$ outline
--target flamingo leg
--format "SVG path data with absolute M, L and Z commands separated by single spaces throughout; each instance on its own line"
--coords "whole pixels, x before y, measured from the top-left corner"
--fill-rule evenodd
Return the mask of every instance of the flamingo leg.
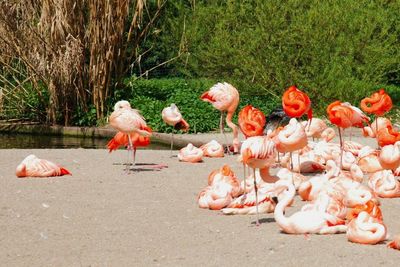
M 288 152 L 290 153 L 290 168 L 292 169 L 290 169 L 293 173 L 293 163 L 292 152 Z
M 128 136 L 129 146 L 127 150 L 128 150 L 128 159 L 126 170 L 126 171 L 129 175 L 130 169 L 130 162 L 129 164 L 130 159 L 129 161 L 130 156 L 130 152 L 129 150 L 131 150 L 133 148 L 132 143 L 132 141 L 130 136 L 128 133 Z
M 243 163 L 244 173 L 244 195 L 246 195 L 246 191 L 247 189 L 246 186 L 247 188 L 246 181 L 246 167 L 245 163 Z
M 376 124 L 376 128 L 375 132 L 376 134 L 375 133 L 377 143 L 377 147 L 378 151 L 380 149 L 378 137 L 378 116 L 376 116 L 375 120 Z
M 231 154 L 230 153 L 227 137 L 224 130 L 224 113 L 225 112 L 221 111 L 220 124 L 220 132 L 224 137 L 224 147 L 226 148 L 227 154 Z
M 298 173 L 302 172 L 301 171 L 301 165 L 300 152 L 298 154 L 298 164 L 299 168 Z
M 173 144 L 173 135 L 174 129 L 172 129 L 171 136 L 171 141 L 170 156 L 172 159 L 173 155 L 172 157 Z
M 233 133 L 233 145 L 234 151 L 233 153 L 235 154 L 239 152 L 239 147 L 238 130 L 238 126 L 236 125 L 232 122 L 233 114 L 235 112 L 228 112 L 226 118 L 226 122 L 228 126 L 232 129 Z M 226 139 L 226 136 L 225 137 Z
M 137 149 L 135 146 L 133 149 L 133 166 L 137 165 L 136 164 L 136 153 Z
M 255 168 L 253 168 L 253 172 L 254 186 L 255 193 L 256 205 L 256 211 L 257 217 L 256 226 L 259 226 L 260 225 L 259 221 L 259 217 L 258 202 L 258 192 L 256 180 Z
M 339 126 L 338 128 L 340 143 L 341 150 L 340 159 L 340 170 L 342 170 L 342 166 L 343 152 L 344 149 L 342 137 L 341 129 Z

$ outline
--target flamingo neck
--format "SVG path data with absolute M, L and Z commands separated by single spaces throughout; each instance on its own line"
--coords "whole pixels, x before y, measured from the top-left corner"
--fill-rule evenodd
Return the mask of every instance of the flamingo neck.
M 278 179 L 279 181 L 278 177 L 271 175 L 269 169 L 270 171 L 270 167 L 268 166 L 260 170 L 260 175 L 263 181 L 267 183 L 275 183 Z
M 284 215 L 284 211 L 287 206 L 291 203 L 294 197 L 295 193 L 295 189 L 293 185 L 285 185 L 286 189 L 288 190 L 285 195 L 283 199 L 279 201 L 275 208 L 274 212 L 274 216 L 275 220 L 281 228 L 287 231 L 290 227 L 290 220 L 286 217 Z

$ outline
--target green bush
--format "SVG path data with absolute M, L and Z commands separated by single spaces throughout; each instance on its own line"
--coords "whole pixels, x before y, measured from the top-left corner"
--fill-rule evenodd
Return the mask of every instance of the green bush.
M 379 1 L 355 0 L 333 1 L 304 0 L 264 1 L 196 1 L 195 7 L 186 1 L 170 1 L 160 26 L 161 32 L 157 38 L 158 46 L 153 52 L 168 59 L 176 55 L 177 48 L 182 46 L 186 54 L 168 65 L 167 71 L 173 69 L 182 75 L 194 78 L 201 77 L 230 81 L 241 89 L 241 93 L 262 95 L 275 97 L 280 96 L 288 86 L 295 84 L 309 94 L 317 115 L 325 115 L 326 106 L 334 100 L 339 99 L 356 105 L 379 84 L 400 84 L 399 64 L 400 60 L 400 44 L 398 40 L 400 33 L 400 23 L 398 19 L 399 1 Z

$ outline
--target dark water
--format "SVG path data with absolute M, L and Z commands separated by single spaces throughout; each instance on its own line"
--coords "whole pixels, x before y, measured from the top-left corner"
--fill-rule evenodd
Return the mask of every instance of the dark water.
M 0 133 L 0 149 L 11 148 L 24 148 L 28 149 L 41 148 L 96 148 L 105 149 L 109 139 L 91 138 L 84 138 L 64 136 L 56 136 L 21 134 L 10 134 Z M 169 149 L 168 145 L 157 143 L 153 143 L 145 149 Z

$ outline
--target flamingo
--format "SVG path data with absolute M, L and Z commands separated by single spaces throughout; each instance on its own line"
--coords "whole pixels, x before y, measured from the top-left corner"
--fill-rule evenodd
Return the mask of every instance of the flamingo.
M 391 170 L 383 170 L 375 173 L 370 176 L 369 179 L 368 184 L 371 189 L 380 197 L 385 198 L 393 198 L 400 197 L 400 183 L 395 177 Z
M 107 148 L 108 148 L 110 153 L 115 150 L 116 150 L 121 146 L 127 146 L 129 145 L 129 141 L 128 134 L 126 134 L 122 132 L 118 132 L 107 144 Z M 133 148 L 133 164 L 136 165 L 136 153 L 137 147 L 145 147 L 149 145 L 150 143 L 150 138 L 147 136 L 142 136 L 137 133 L 134 132 L 130 134 L 130 138 L 132 142 Z M 146 126 L 142 130 L 148 131 L 148 132 L 152 133 L 152 132 L 151 128 Z
M 377 138 L 378 144 L 380 147 L 384 147 L 384 146 L 393 144 L 400 140 L 400 132 L 396 131 L 392 126 L 388 126 L 385 128 L 380 128 L 378 132 L 377 133 Z
M 201 149 L 194 146 L 192 145 L 194 144 L 189 143 L 188 145 L 180 150 L 178 154 L 178 159 L 181 161 L 194 163 L 203 161 L 202 160 L 203 154 L 203 152 Z
M 378 129 L 387 128 L 390 126 L 392 129 L 392 124 L 390 120 L 386 118 L 382 117 L 377 117 L 374 122 L 372 122 L 370 126 L 367 126 L 363 128 L 363 134 L 366 138 L 368 136 L 372 138 L 376 138 L 377 136 Z
M 219 169 L 211 172 L 208 178 L 208 186 L 199 193 L 198 198 L 199 208 L 208 208 L 214 210 L 219 210 L 225 207 L 231 203 L 232 199 L 242 193 L 239 181 L 236 177 L 234 173 L 228 165 L 224 165 Z
M 224 112 L 227 112 L 226 121 L 228 125 L 233 131 L 233 141 L 234 153 L 238 153 L 239 149 L 238 131 L 238 127 L 232 122 L 232 118 L 235 112 L 239 102 L 239 94 L 236 88 L 230 84 L 225 82 L 223 83 L 218 83 L 213 86 L 206 92 L 201 95 L 201 99 L 204 101 L 209 102 L 218 110 L 221 112 L 220 126 L 220 130 L 221 134 L 224 134 L 226 140 L 226 136 L 224 132 L 223 120 Z
M 301 123 L 298 123 L 296 119 L 292 118 L 289 122 L 289 124 L 284 127 L 273 139 L 276 145 L 277 152 L 283 153 L 290 152 L 291 166 L 293 166 L 292 156 L 291 152 L 301 149 L 306 146 L 308 142 L 305 130 Z
M 388 169 L 394 171 L 400 166 L 400 141 L 398 141 L 393 145 L 387 145 L 383 147 L 379 154 L 379 158 L 378 158 L 381 165 L 384 169 Z
M 31 154 L 26 157 L 16 168 L 16 176 L 20 178 L 27 177 L 48 177 L 55 176 L 72 175 L 68 170 L 64 168 L 59 166 L 52 162 L 44 159 L 39 159 L 36 155 Z
M 385 240 L 387 233 L 386 227 L 381 220 L 376 219 L 366 212 L 363 211 L 358 214 L 357 218 L 351 220 L 348 226 L 347 230 L 346 235 L 349 241 L 357 243 L 366 244 L 376 244 Z
M 205 144 L 200 147 L 203 151 L 203 155 L 206 157 L 224 157 L 224 151 L 222 145 L 217 142 L 216 140 L 213 140 Z
M 363 172 L 372 173 L 379 171 L 383 169 L 380 163 L 378 156 L 378 151 L 368 146 L 364 146 L 359 152 L 358 154 L 357 163 L 360 167 Z
M 316 209 L 301 211 L 295 213 L 289 217 L 284 217 L 284 210 L 293 199 L 295 194 L 295 189 L 293 184 L 285 180 L 276 181 L 276 190 L 278 193 L 284 190 L 288 190 L 285 198 L 278 202 L 275 208 L 274 215 L 275 220 L 283 232 L 290 234 L 332 234 L 346 232 L 348 226 L 344 225 L 345 221 L 338 218 L 326 212 L 322 209 L 316 210 Z
M 318 139 L 321 138 L 327 142 L 331 141 L 335 136 L 336 134 L 333 128 L 327 126 L 325 122 L 322 120 L 318 118 L 313 118 L 311 122 L 305 121 L 301 122 L 305 129 L 307 137 L 312 137 L 313 139 L 316 138 Z M 306 127 L 308 123 L 309 123 L 309 127 Z
M 347 220 L 351 221 L 353 219 L 358 217 L 359 213 L 363 212 L 362 211 L 366 212 L 371 216 L 375 218 L 379 221 L 383 221 L 382 213 L 380 208 L 379 207 L 374 201 L 370 200 L 364 204 L 360 204 L 355 206 L 351 209 L 348 212 L 347 217 L 346 215 Z
M 259 136 L 263 135 L 263 131 L 266 123 L 266 119 L 264 113 L 251 105 L 247 105 L 240 111 L 238 117 L 238 121 L 239 127 L 242 132 L 246 138 L 254 136 Z
M 308 96 L 308 95 L 301 91 L 295 86 L 290 86 L 284 93 L 282 99 L 282 103 L 283 109 L 288 116 L 292 118 L 298 118 L 302 116 L 307 113 L 308 118 L 311 122 L 312 119 L 312 115 L 311 102 Z
M 241 149 L 241 154 L 238 159 L 253 169 L 253 173 L 254 185 L 256 204 L 257 218 L 256 225 L 259 225 L 258 200 L 257 184 L 256 179 L 255 168 L 263 169 L 273 164 L 275 159 L 274 142 L 270 138 L 266 137 L 255 136 L 247 139 L 243 142 Z M 243 182 L 246 184 L 246 181 Z M 246 191 L 246 189 L 243 190 Z
M 391 110 L 392 106 L 392 101 L 390 97 L 385 91 L 384 89 L 379 89 L 378 91 L 374 93 L 369 97 L 364 98 L 361 102 L 360 106 L 363 111 L 369 113 L 375 114 L 377 116 L 382 116 L 387 112 Z
M 392 106 L 392 101 L 390 97 L 385 91 L 384 89 L 380 89 L 369 97 L 367 97 L 361 100 L 361 102 L 360 106 L 363 111 L 368 113 L 375 114 L 377 118 L 384 115 L 387 112 L 391 110 Z M 376 118 L 376 132 L 379 132 L 378 121 Z
M 364 122 L 369 122 L 369 118 L 364 114 L 363 115 L 362 111 L 346 102 L 344 103 L 336 101 L 332 103 L 327 107 L 327 112 L 330 120 L 332 124 L 334 124 L 338 127 L 339 133 L 341 151 L 340 160 L 340 168 L 342 168 L 342 161 L 344 146 L 341 131 L 341 129 L 352 127 L 350 126 L 362 127 Z
M 186 131 L 190 130 L 189 129 L 189 125 L 183 118 L 177 106 L 174 103 L 167 107 L 162 110 L 162 118 L 165 123 L 169 125 L 174 127 L 171 132 L 171 148 L 170 153 L 172 156 L 173 143 L 173 139 L 174 129 Z
M 147 137 L 151 136 L 151 132 L 147 131 L 147 127 L 146 123 L 144 119 L 137 110 L 131 108 L 130 103 L 124 100 L 121 100 L 116 103 L 114 107 L 114 111 L 112 113 L 109 118 L 109 122 L 112 127 L 125 134 L 127 134 L 129 146 L 128 147 L 128 156 L 129 154 L 129 150 L 133 149 L 133 144 L 131 138 L 131 133 L 136 133 L 139 135 Z M 129 171 L 129 161 L 127 167 L 127 171 Z

